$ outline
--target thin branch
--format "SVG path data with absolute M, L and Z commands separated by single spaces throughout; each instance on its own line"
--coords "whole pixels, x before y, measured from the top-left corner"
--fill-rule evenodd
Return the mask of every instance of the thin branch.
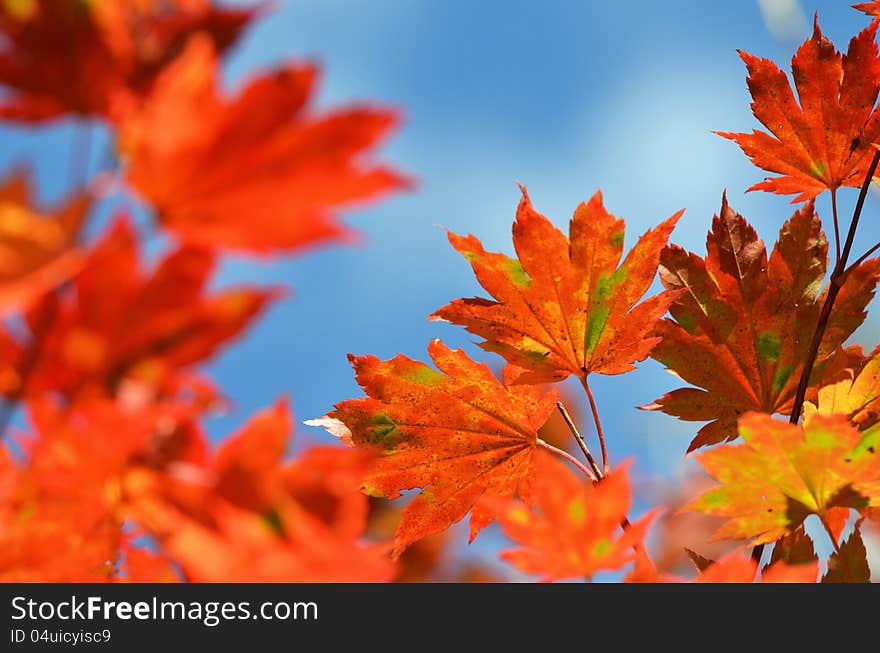
M 576 458 L 567 452 L 551 445 L 538 437 L 537 442 L 537 446 L 546 450 L 552 454 L 566 460 L 574 465 L 589 478 L 595 483 L 600 479 L 595 476 L 592 470 L 587 467 Z
M 836 189 L 831 189 L 831 199 L 833 218 L 833 222 L 835 237 L 835 264 L 839 261 L 841 257 L 839 224 L 837 204 Z
M 830 277 L 827 295 L 810 346 L 805 364 L 799 382 L 790 417 L 790 423 L 797 424 L 800 418 L 809 382 L 822 340 L 827 327 L 833 305 L 846 278 L 846 266 L 868 190 L 880 161 L 880 148 L 874 154 L 859 195 L 842 253 Z
M 557 407 L 562 416 L 585 456 L 591 468 L 596 479 L 600 479 L 604 476 L 588 447 L 563 403 L 558 400 Z
M 587 395 L 596 429 L 600 445 L 603 467 L 603 476 L 610 471 L 610 467 L 606 441 L 600 419 L 596 402 L 592 392 L 589 386 L 585 375 L 580 378 L 583 387 Z

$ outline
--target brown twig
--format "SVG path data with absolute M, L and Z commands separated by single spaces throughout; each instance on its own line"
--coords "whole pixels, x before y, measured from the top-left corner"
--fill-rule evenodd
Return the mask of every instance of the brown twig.
M 872 253 L 880 247 L 880 243 L 857 260 L 851 267 L 847 267 L 847 261 L 849 257 L 860 217 L 869 188 L 880 161 L 880 148 L 875 152 L 861 188 L 843 250 L 838 257 L 834 268 L 829 279 L 829 287 L 800 378 L 789 421 L 792 425 L 799 422 L 809 383 L 822 340 L 828 324 L 834 303 L 849 273 L 860 264 Z M 764 550 L 764 544 L 753 547 L 751 558 L 759 563 Z M 835 221 L 835 232 L 837 232 L 836 197 L 832 190 L 832 203 Z
M 869 187 L 880 162 L 880 148 L 874 154 L 859 195 L 842 253 L 833 270 L 830 277 L 828 290 L 800 379 L 790 417 L 790 423 L 797 424 L 800 418 L 810 378 L 831 313 L 835 301 L 840 291 L 849 271 L 846 266 Z
M 591 469 L 587 467 L 573 456 L 567 452 L 554 446 L 539 438 L 537 440 L 537 446 L 544 449 L 554 455 L 564 459 L 577 467 L 582 472 L 591 479 L 594 483 L 601 479 L 601 477 L 596 477 Z
M 598 465 L 591 453 L 585 441 L 581 435 L 565 406 L 561 401 L 557 401 L 557 407 L 562 416 L 585 456 L 592 470 L 596 480 L 601 479 L 604 475 Z
M 586 444 L 570 415 L 562 402 L 557 402 L 557 406 L 570 430 L 580 446 L 592 469 L 587 476 L 591 477 L 593 483 L 597 483 L 603 479 L 605 475 L 599 467 Z M 623 530 L 627 528 L 632 524 L 625 515 L 619 524 Z M 582 471 L 585 469 L 579 461 L 575 463 Z M 539 440 L 539 447 L 543 442 L 543 441 Z M 555 452 L 561 452 L 554 447 Z M 548 444 L 545 448 L 549 447 Z

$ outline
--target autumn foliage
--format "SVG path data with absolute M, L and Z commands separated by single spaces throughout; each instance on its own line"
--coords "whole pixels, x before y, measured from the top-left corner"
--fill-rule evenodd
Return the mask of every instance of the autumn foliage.
M 92 120 L 108 131 L 114 156 L 54 207 L 36 203 L 29 170 L 13 170 L 0 186 L 0 581 L 340 582 L 624 579 L 629 582 L 868 582 L 871 574 L 863 534 L 875 529 L 880 489 L 880 348 L 868 353 L 850 340 L 865 319 L 880 276 L 880 257 L 852 255 L 853 239 L 880 161 L 878 17 L 853 38 L 844 54 L 816 26 L 792 59 L 792 79 L 770 60 L 743 53 L 753 115 L 764 127 L 749 133 L 725 133 L 768 178 L 750 188 L 788 196 L 798 205 L 770 247 L 723 194 L 701 254 L 673 244 L 681 210 L 637 238 L 606 206 L 599 190 L 575 208 L 566 233 L 539 211 L 523 185 L 512 228 L 514 256 L 487 251 L 475 235 L 446 234 L 488 296 L 453 299 L 428 317 L 464 327 L 491 356 L 485 363 L 436 339 L 427 344 L 430 363 L 398 356 L 348 355 L 363 396 L 342 401 L 305 424 L 326 429 L 336 439 L 289 454 L 298 424 L 282 397 L 218 443 L 207 436 L 208 417 L 231 402 L 203 366 L 246 334 L 270 306 L 290 296 L 283 285 L 215 286 L 216 267 L 228 256 L 291 256 L 352 237 L 339 218 L 344 209 L 413 188 L 411 176 L 380 160 L 376 150 L 398 126 L 400 111 L 371 104 L 326 108 L 318 103 L 320 68 L 291 60 L 227 89 L 220 78 L 225 55 L 253 22 L 272 14 L 269 3 L 233 9 L 207 0 L 0 0 L 0 119 L 38 129 L 63 119 Z M 650 357 L 675 374 L 681 384 L 643 408 L 696 423 L 688 451 L 708 475 L 668 486 L 647 510 L 635 502 L 630 461 L 610 461 L 607 444 L 617 426 L 603 423 L 589 382 L 597 375 L 627 375 Z M 494 567 L 464 555 L 454 525 L 469 517 L 469 537 L 509 539 Z M 862 189 L 849 223 L 838 217 L 838 191 L 846 186 Z M 834 208 L 824 228 L 814 201 L 827 190 Z M 154 258 L 146 231 L 168 236 L 171 245 Z M 580 435 L 588 420 L 594 424 L 598 448 Z M 856 4 L 866 15 L 880 16 L 880 2 Z M 110 200 L 113 216 L 101 223 L 95 216 Z M 577 396 L 563 382 L 571 377 L 579 383 Z M 146 230 L 133 216 L 150 215 Z

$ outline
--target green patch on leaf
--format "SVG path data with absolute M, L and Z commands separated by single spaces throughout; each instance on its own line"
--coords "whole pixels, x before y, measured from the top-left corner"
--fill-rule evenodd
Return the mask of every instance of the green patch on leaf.
M 592 557 L 599 559 L 603 558 L 609 554 L 613 548 L 612 544 L 607 538 L 601 538 L 593 546 L 591 551 Z
M 504 267 L 511 281 L 518 287 L 523 288 L 527 288 L 531 285 L 532 281 L 525 271 L 519 260 L 515 259 L 507 259 L 504 265 Z
M 371 420 L 376 427 L 368 430 L 368 440 L 370 444 L 379 446 L 385 449 L 393 449 L 399 441 L 401 436 L 396 424 L 386 413 L 377 413 Z
M 794 368 L 791 366 L 780 366 L 776 371 L 772 383 L 772 388 L 774 393 L 778 395 L 790 378 Z
M 627 270 L 621 267 L 611 274 L 601 274 L 597 281 L 587 326 L 585 349 L 585 353 L 589 355 L 594 351 L 604 331 L 611 313 L 609 299 L 627 277 Z
M 429 387 L 435 387 L 444 383 L 446 378 L 443 374 L 425 365 L 421 365 L 414 369 L 406 370 L 401 377 L 410 382 Z
M 568 512 L 569 518 L 573 524 L 578 525 L 583 524 L 586 518 L 586 512 L 583 500 L 579 498 L 576 498 L 568 503 Z
M 782 346 L 781 338 L 778 334 L 772 331 L 765 331 L 758 334 L 757 343 L 757 348 L 759 356 L 763 359 L 769 361 L 774 362 L 778 361 Z

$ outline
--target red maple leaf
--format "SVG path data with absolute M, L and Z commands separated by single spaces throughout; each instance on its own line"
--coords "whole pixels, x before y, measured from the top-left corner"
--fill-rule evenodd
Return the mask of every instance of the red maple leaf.
M 861 186 L 874 151 L 871 145 L 880 139 L 880 114 L 875 107 L 880 87 L 880 59 L 875 38 L 877 27 L 876 21 L 851 40 L 847 54 L 842 56 L 821 32 L 816 18 L 813 36 L 804 43 L 792 60 L 792 72 L 799 97 L 795 99 L 787 75 L 771 61 L 740 52 L 749 70 L 748 84 L 753 100 L 751 107 L 755 116 L 771 133 L 755 130 L 751 134 L 718 132 L 721 136 L 736 141 L 756 166 L 780 175 L 754 185 L 748 190 L 762 190 L 782 194 L 797 194 L 793 202 L 807 201 L 827 189 L 833 192 L 842 186 Z

